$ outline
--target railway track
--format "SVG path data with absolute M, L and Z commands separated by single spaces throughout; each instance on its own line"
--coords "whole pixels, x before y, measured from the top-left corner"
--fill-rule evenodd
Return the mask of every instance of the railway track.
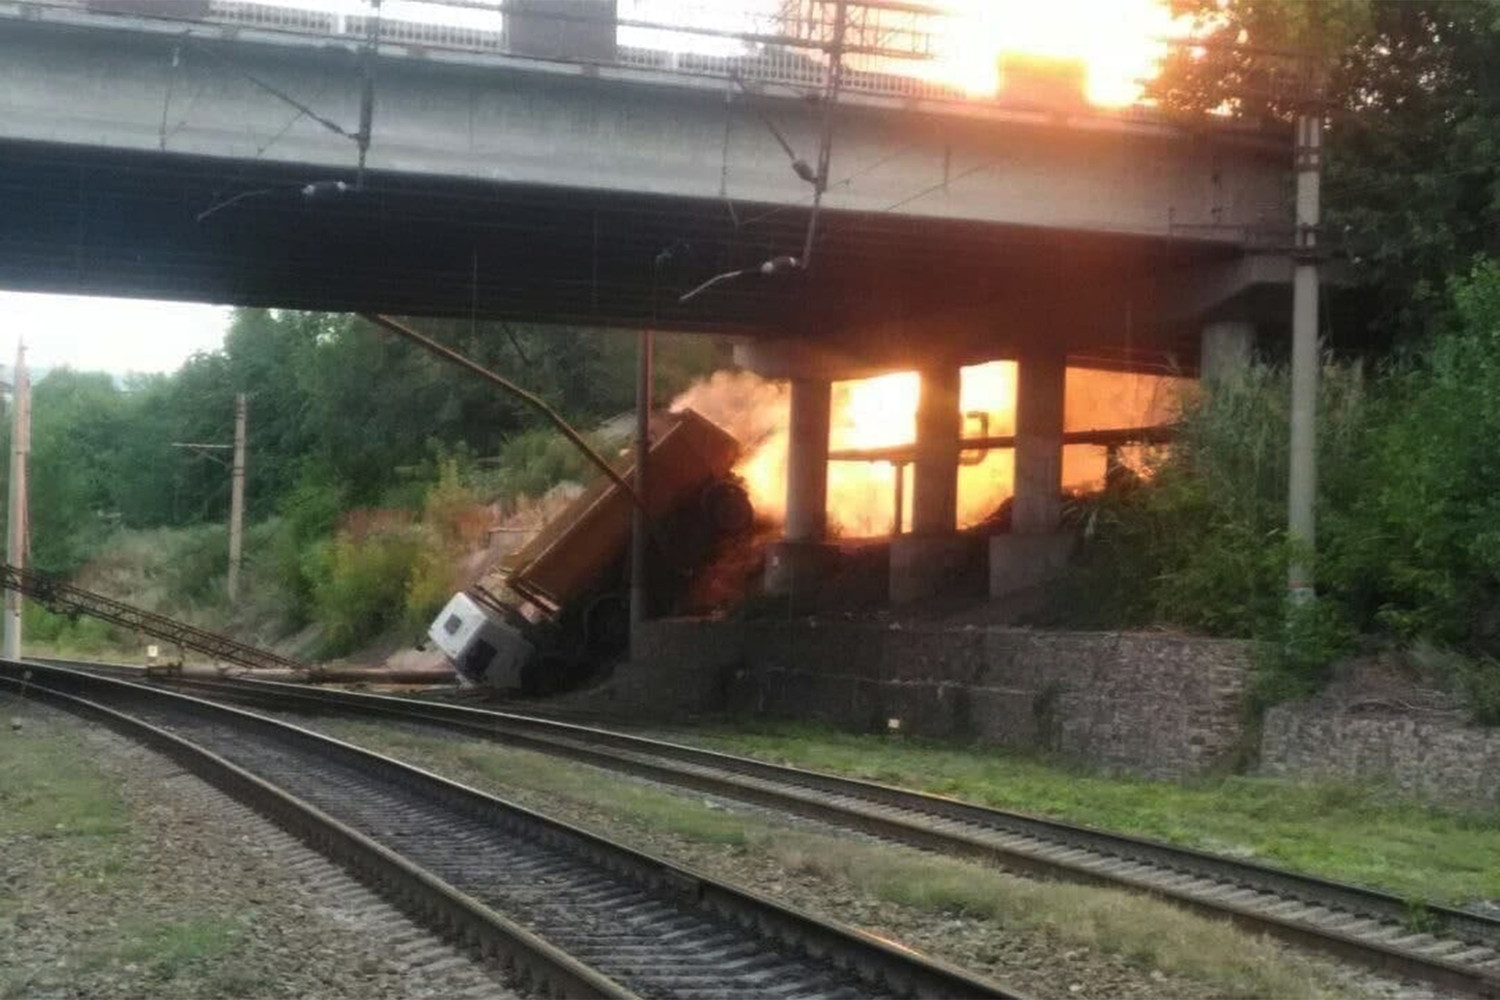
M 1470 995 L 1500 998 L 1500 920 L 1460 909 L 1418 905 L 1395 895 L 1202 852 L 969 804 L 899 788 L 823 774 L 568 722 L 468 707 L 262 681 L 180 678 L 173 682 L 213 697 L 244 700 L 274 708 L 395 719 L 472 735 L 773 808 L 943 853 L 991 861 L 1010 869 L 1050 878 L 1129 889 L 1375 970 Z
M 861 932 L 825 921 L 375 753 L 239 708 L 156 687 L 57 666 L 0 661 L 0 684 L 97 719 L 170 755 L 188 769 L 264 813 L 448 935 L 501 960 L 521 986 L 541 995 L 609 997 L 1015 997 L 1015 992 Z

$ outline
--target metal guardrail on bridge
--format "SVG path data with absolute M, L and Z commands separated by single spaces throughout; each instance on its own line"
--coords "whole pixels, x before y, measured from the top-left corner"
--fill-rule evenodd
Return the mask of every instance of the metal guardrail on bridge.
M 211 657 L 215 660 L 254 669 L 273 669 L 307 673 L 310 669 L 301 662 L 72 585 L 46 574 L 5 564 L 0 582 L 3 588 L 17 591 L 56 613 L 71 616 L 83 615 L 114 624 Z
M 976 96 L 938 78 L 931 68 L 972 41 L 973 29 L 954 13 L 933 5 L 895 0 L 575 0 L 289 0 L 280 4 L 230 0 L 19 0 L 22 17 L 83 16 L 95 21 L 133 19 L 157 25 L 181 23 L 188 37 L 207 40 L 247 29 L 332 40 L 415 55 L 446 51 L 556 61 L 740 81 L 747 86 L 772 85 L 815 93 L 827 90 L 835 61 L 842 65 L 838 87 L 845 92 L 898 98 L 976 103 L 993 101 L 993 95 Z

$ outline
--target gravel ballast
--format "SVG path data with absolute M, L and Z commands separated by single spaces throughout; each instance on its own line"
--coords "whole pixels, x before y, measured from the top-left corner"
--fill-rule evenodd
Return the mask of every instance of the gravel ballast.
M 87 826 L 70 830 L 68 820 L 43 829 L 15 829 L 0 821 L 0 998 L 61 998 L 213 1000 L 222 997 L 308 998 L 312 1000 L 395 1000 L 509 998 L 494 971 L 431 936 L 334 865 L 255 813 L 167 759 L 92 723 L 0 691 L 0 753 L 14 763 L 45 744 L 63 763 L 52 775 L 10 774 L 10 792 L 19 796 L 29 780 L 44 793 L 66 779 L 97 783 L 106 792 Z M 0 811 L 7 807 L 7 789 L 0 786 Z
M 1156 968 L 1143 957 L 1082 945 L 1049 928 L 1000 927 L 994 920 L 890 901 L 849 879 L 829 875 L 826 866 L 800 864 L 795 850 L 778 849 L 777 831 L 785 831 L 792 843 L 809 836 L 869 847 L 872 838 L 731 800 L 715 798 L 576 763 L 477 741 L 423 725 L 316 719 L 297 714 L 291 721 L 403 759 L 658 855 L 943 958 L 1038 997 L 1208 998 L 1252 995 L 1226 981 L 1212 982 Z M 1359 996 L 1398 1000 L 1434 997 L 1433 991 L 1293 952 L 1239 931 L 1230 931 L 1248 952 L 1253 942 L 1296 973 L 1299 995 Z M 617 789 L 638 789 L 655 796 L 666 794 L 711 819 L 687 821 L 688 835 L 664 828 L 651 806 L 633 815 L 617 803 L 588 800 L 590 777 Z M 1118 891 L 1059 885 L 1057 894 L 1091 895 L 1125 911 L 1130 919 L 1150 919 L 1155 905 Z M 881 847 L 898 854 L 923 856 L 906 847 Z M 733 836 L 741 822 L 749 836 Z

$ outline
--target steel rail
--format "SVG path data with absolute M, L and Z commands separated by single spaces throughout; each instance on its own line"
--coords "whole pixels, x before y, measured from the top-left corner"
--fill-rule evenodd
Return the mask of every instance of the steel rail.
M 6 673 L 0 675 L 0 686 L 100 722 L 120 734 L 157 751 L 215 787 L 263 815 L 318 852 L 330 858 L 424 926 L 447 938 L 454 938 L 486 957 L 498 960 L 513 978 L 529 983 L 546 995 L 631 999 L 636 995 L 552 946 L 529 931 L 300 798 L 176 734 L 89 699 Z
M 863 984 L 860 990 L 883 995 L 931 997 L 1020 997 L 1008 988 L 852 928 L 805 913 L 685 867 L 681 867 L 402 762 L 290 724 L 227 705 L 97 673 L 31 662 L 0 661 L 0 683 L 40 693 L 114 722 L 130 717 L 105 705 L 78 705 L 79 701 L 146 699 L 163 710 L 233 728 L 235 739 L 291 747 L 310 760 L 322 758 L 356 770 L 368 781 L 411 789 L 426 802 L 438 803 L 447 815 L 470 817 L 487 829 L 503 830 L 567 855 L 600 874 L 628 883 L 712 927 L 760 941 L 762 950 L 833 976 L 848 976 Z M 524 935 L 551 949 L 554 967 L 566 959 L 574 976 L 591 973 L 575 987 L 550 970 L 561 995 L 632 996 L 628 977 L 624 985 L 567 955 L 563 948 L 512 920 L 512 942 Z M 132 733 L 182 753 L 202 751 L 184 738 L 135 720 L 122 722 Z M 369 844 L 410 868 L 410 875 L 450 889 L 445 882 L 380 844 L 377 837 L 367 837 Z M 450 917 L 448 907 L 435 910 L 444 927 L 467 941 L 476 938 L 466 917 Z M 252 780 L 260 792 L 248 803 L 261 808 L 274 785 L 239 767 L 236 788 Z M 219 757 L 209 771 L 238 767 Z M 279 821 L 285 806 L 263 810 Z M 306 838 L 319 847 L 327 834 Z M 351 826 L 340 837 L 361 836 Z
M 947 854 L 985 860 L 1032 875 L 1135 891 L 1366 967 L 1474 996 L 1500 997 L 1500 920 L 1452 907 L 1418 904 L 1393 894 L 1167 844 L 981 806 L 888 785 L 820 773 L 559 720 L 389 696 L 318 689 L 288 683 L 174 678 L 172 682 L 219 697 L 248 699 L 267 706 L 389 718 L 438 727 L 797 814 Z

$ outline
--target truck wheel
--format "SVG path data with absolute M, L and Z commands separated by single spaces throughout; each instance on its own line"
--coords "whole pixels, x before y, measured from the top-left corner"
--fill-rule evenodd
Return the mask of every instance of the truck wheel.
M 708 521 L 720 535 L 738 535 L 750 530 L 754 520 L 754 509 L 746 490 L 737 483 L 727 480 L 719 480 L 708 486 L 702 496 L 703 509 Z

